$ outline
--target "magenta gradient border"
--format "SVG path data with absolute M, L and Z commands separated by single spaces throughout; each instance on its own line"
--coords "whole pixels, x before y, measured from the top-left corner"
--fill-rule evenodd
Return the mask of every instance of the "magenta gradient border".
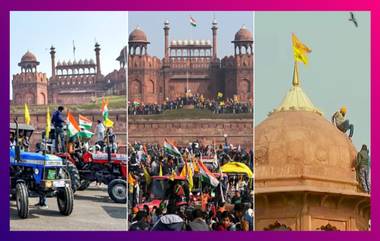
M 122 10 L 135 11 L 172 11 L 179 10 L 188 11 L 192 10 L 231 11 L 235 10 L 250 11 L 342 11 L 350 10 L 354 11 L 371 11 L 371 123 L 380 123 L 379 110 L 380 104 L 376 94 L 380 94 L 379 78 L 380 74 L 380 54 L 379 50 L 380 38 L 380 0 L 303 0 L 240 0 L 228 1 L 224 0 L 214 1 L 195 0 L 189 1 L 162 1 L 146 0 L 138 1 L 118 0 L 114 1 L 88 0 L 68 0 L 64 1 L 30 0 L 0 0 L 0 46 L 1 86 L 0 103 L 1 107 L 0 124 L 0 159 L 3 164 L 0 167 L 0 181 L 1 185 L 0 192 L 0 236 L 2 240 L 26 240 L 31 241 L 52 240 L 56 241 L 79 240 L 140 240 L 216 240 L 222 241 L 233 240 L 263 240 L 270 241 L 287 240 L 291 241 L 298 240 L 318 241 L 323 240 L 345 241 L 353 239 L 364 241 L 376 240 L 380 233 L 379 217 L 380 213 L 379 192 L 377 185 L 380 179 L 379 156 L 380 150 L 375 147 L 379 145 L 379 127 L 375 125 L 371 126 L 372 174 L 372 195 L 371 200 L 372 232 L 255 232 L 243 233 L 229 232 L 225 233 L 215 232 L 209 232 L 205 233 L 195 232 L 160 233 L 154 232 L 141 233 L 137 232 L 43 232 L 9 232 L 9 203 L 8 188 L 9 184 L 8 171 L 8 152 L 6 148 L 9 144 L 8 140 L 9 116 L 9 62 L 10 56 L 9 11 L 56 11 L 67 10 L 79 11 L 83 10 L 92 11 Z

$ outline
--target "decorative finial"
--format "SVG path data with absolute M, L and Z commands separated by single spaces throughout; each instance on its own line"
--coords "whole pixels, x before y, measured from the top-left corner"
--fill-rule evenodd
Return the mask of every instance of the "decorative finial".
M 295 86 L 299 86 L 300 84 L 300 82 L 298 72 L 298 65 L 296 60 L 294 63 L 294 69 L 293 76 L 292 85 Z

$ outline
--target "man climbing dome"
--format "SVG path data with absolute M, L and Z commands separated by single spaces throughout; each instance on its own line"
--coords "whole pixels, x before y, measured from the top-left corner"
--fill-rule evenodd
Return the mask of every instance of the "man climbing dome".
M 335 112 L 333 116 L 332 117 L 332 122 L 338 129 L 344 133 L 346 133 L 348 129 L 349 131 L 350 129 L 349 135 L 349 139 L 351 140 L 353 135 L 354 129 L 354 128 L 353 124 L 350 124 L 348 119 L 345 119 L 345 116 L 347 112 L 347 108 L 344 106 L 342 107 L 341 107 L 339 111 Z

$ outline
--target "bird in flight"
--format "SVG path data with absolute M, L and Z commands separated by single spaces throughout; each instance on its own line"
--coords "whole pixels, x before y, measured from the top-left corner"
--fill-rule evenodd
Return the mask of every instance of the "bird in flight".
M 350 16 L 349 21 L 352 21 L 354 23 L 355 27 L 358 27 L 358 23 L 353 12 L 350 12 Z

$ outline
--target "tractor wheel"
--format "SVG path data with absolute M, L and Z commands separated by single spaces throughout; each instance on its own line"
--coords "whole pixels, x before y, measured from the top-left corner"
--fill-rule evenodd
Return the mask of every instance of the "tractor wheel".
M 88 188 L 91 182 L 87 180 L 81 180 L 80 183 L 80 185 L 77 190 L 80 191 L 84 190 Z
M 67 162 L 66 167 L 70 177 L 71 182 L 71 186 L 73 193 L 75 193 L 81 185 L 80 179 L 80 175 L 79 172 L 77 168 L 72 162 L 68 161 Z
M 72 191 L 71 187 L 66 187 L 59 190 L 58 189 L 57 196 L 57 202 L 59 210 L 59 212 L 63 215 L 68 216 L 72 213 L 73 209 L 74 199 L 73 191 Z
M 29 209 L 28 194 L 28 190 L 26 185 L 24 184 L 26 183 L 17 183 L 16 186 L 16 200 L 18 215 L 19 217 L 24 219 L 28 217 Z
M 108 185 L 108 193 L 111 199 L 116 203 L 126 203 L 127 196 L 126 189 L 127 184 L 125 180 L 119 179 L 114 179 L 116 180 L 112 180 Z

